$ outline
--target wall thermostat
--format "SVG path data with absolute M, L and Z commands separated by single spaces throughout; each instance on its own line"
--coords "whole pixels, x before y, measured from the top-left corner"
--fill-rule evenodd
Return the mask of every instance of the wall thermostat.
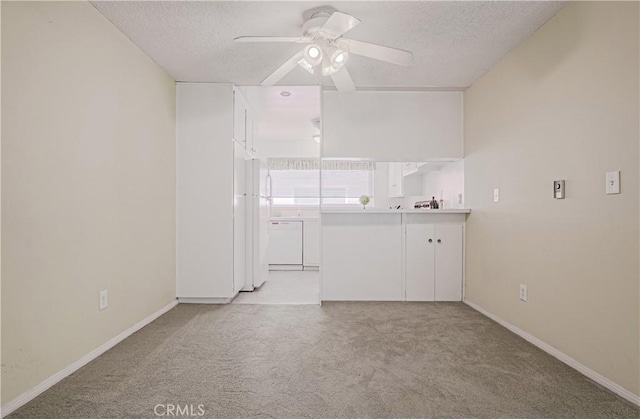
M 554 198 L 557 199 L 564 199 L 565 197 L 565 181 L 563 180 L 556 180 L 558 181 L 554 181 Z

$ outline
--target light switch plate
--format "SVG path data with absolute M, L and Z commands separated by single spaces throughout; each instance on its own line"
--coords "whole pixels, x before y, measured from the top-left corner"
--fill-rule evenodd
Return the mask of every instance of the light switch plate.
M 527 285 L 521 284 L 520 283 L 519 295 L 519 299 L 522 301 L 526 302 L 527 300 Z
M 107 308 L 108 306 L 108 297 L 107 290 L 102 290 L 104 291 L 100 291 L 99 296 L 99 310 L 101 311 Z
M 620 171 L 612 171 L 606 173 L 606 194 L 620 194 Z
M 496 187 L 493 191 L 493 201 L 495 202 L 499 202 L 500 200 L 500 190 L 497 188 Z

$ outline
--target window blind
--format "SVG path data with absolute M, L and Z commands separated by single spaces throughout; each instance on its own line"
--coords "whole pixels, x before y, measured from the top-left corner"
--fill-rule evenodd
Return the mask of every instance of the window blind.
M 359 205 L 359 197 L 366 194 L 373 202 L 374 180 L 374 165 L 366 165 L 352 166 L 348 168 L 344 165 L 335 165 L 336 169 L 323 169 L 321 175 L 319 170 L 269 169 L 272 180 L 272 206 L 318 206 L 320 202 L 320 193 L 322 189 L 322 205 Z M 322 179 L 322 188 L 320 188 L 320 179 Z

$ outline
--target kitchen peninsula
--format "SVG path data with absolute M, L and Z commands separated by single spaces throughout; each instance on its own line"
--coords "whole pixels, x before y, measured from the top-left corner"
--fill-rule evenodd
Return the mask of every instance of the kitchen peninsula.
M 470 209 L 425 210 L 421 209 L 391 210 L 370 208 L 354 210 L 322 210 L 322 287 L 321 292 L 322 300 L 411 301 L 462 301 L 464 256 L 464 224 Z

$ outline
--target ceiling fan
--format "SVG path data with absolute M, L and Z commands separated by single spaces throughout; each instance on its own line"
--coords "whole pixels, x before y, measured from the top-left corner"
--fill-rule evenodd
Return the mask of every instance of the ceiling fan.
M 275 84 L 298 65 L 313 74 L 319 73 L 325 76 L 330 76 L 339 92 L 355 91 L 355 85 L 345 66 L 350 54 L 358 55 L 408 67 L 413 61 L 413 52 L 341 37 L 347 32 L 359 24 L 360 20 L 348 14 L 337 11 L 330 6 L 326 6 L 310 10 L 306 13 L 309 17 L 302 26 L 302 36 L 294 37 L 279 37 L 245 36 L 235 38 L 234 42 L 277 42 L 309 44 L 293 56 L 259 84 L 263 86 L 270 86 Z

